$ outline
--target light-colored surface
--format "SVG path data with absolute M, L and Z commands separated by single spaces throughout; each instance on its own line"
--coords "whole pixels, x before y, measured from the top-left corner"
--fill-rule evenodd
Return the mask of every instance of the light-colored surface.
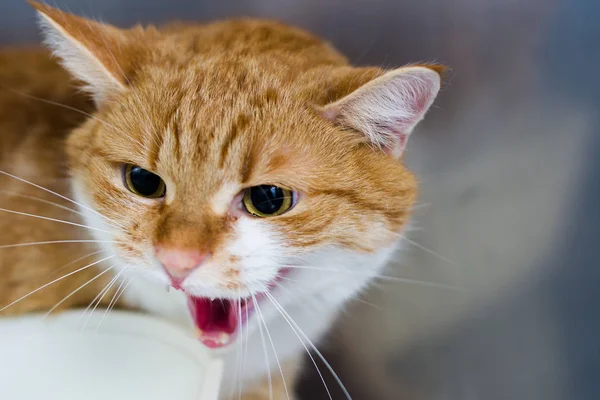
M 41 315 L 0 320 L 0 399 L 9 393 L 12 400 L 46 399 L 51 400 L 107 400 L 161 400 L 166 399 L 189 400 L 217 400 L 222 368 L 221 360 L 210 358 L 206 350 L 187 332 L 166 322 L 148 316 L 115 311 L 103 319 L 104 312 L 98 313 L 88 320 L 79 310 L 44 319 Z

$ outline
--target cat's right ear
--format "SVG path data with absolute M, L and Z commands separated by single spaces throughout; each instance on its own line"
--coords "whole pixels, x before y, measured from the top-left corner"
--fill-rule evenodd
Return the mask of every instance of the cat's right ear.
M 114 94 L 126 90 L 128 81 L 127 74 L 132 67 L 128 60 L 132 56 L 125 53 L 132 42 L 126 32 L 115 27 L 76 16 L 56 9 L 44 4 L 28 0 L 29 4 L 33 6 L 38 12 L 46 43 L 61 60 L 66 69 L 85 84 L 85 89 L 91 93 L 98 104 L 102 104 Z

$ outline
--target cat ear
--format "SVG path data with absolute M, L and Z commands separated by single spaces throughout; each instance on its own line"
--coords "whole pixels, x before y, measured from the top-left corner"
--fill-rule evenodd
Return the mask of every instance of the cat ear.
M 102 103 L 112 94 L 125 90 L 127 86 L 126 67 L 125 59 L 121 56 L 128 43 L 128 38 L 124 31 L 112 26 L 103 24 L 60 11 L 45 4 L 28 1 L 38 12 L 46 43 L 61 60 L 66 69 L 88 86 L 84 87 L 93 95 L 97 103 Z
M 370 142 L 396 158 L 400 157 L 405 147 L 408 138 L 414 128 L 422 119 L 432 104 L 440 89 L 442 67 L 436 66 L 410 66 L 389 71 L 363 85 L 348 95 L 322 109 L 323 116 L 332 121 L 360 132 L 367 136 Z

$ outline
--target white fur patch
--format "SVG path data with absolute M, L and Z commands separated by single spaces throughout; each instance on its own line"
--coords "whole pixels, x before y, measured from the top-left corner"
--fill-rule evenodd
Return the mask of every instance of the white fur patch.
M 270 281 L 274 279 L 282 265 L 284 249 L 280 240 L 268 227 L 268 221 L 249 217 L 242 217 L 235 222 L 233 237 L 224 249 L 206 262 L 196 270 L 183 282 L 183 286 L 186 290 L 195 295 L 209 297 L 222 297 L 233 298 L 239 296 L 247 297 L 252 293 L 263 291 Z M 233 268 L 239 269 L 240 273 L 235 282 L 225 275 L 226 269 Z M 222 285 L 239 282 L 241 287 L 239 292 L 223 289 Z M 229 261 L 230 256 L 235 257 L 238 261 L 232 266 Z

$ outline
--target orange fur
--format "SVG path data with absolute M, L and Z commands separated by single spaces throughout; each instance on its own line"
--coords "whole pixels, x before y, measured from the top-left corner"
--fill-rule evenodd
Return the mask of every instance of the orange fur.
M 202 249 L 222 261 L 225 288 L 234 290 L 242 286 L 237 257 L 226 253 L 225 244 L 230 237 L 232 222 L 238 217 L 211 206 L 211 198 L 227 184 L 237 193 L 246 187 L 268 183 L 296 190 L 303 197 L 290 212 L 272 219 L 273 226 L 287 238 L 290 247 L 299 253 L 332 244 L 368 254 L 393 243 L 406 222 L 418 188 L 414 178 L 401 161 L 373 149 L 361 133 L 335 124 L 321 115 L 321 107 L 340 99 L 385 72 L 378 68 L 354 68 L 332 47 L 306 32 L 271 21 L 244 19 L 219 22 L 203 26 L 176 24 L 161 28 L 139 26 L 126 30 L 91 22 L 37 3 L 31 3 L 94 56 L 103 70 L 122 87 L 100 97 L 96 108 L 75 89 L 67 74 L 42 50 L 0 52 L 0 169 L 71 197 L 67 168 L 98 211 L 125 228 L 114 236 L 123 259 L 138 258 L 158 243 L 169 247 Z M 58 267 L 98 248 L 87 244 L 54 244 L 0 250 L 0 308 L 63 272 Z M 0 218 L 2 244 L 88 238 L 85 229 L 3 212 Z M 120 164 L 133 163 L 160 175 L 169 187 L 164 202 L 151 202 L 132 195 L 121 183 Z M 47 309 L 100 271 L 92 268 L 64 280 L 5 310 L 4 315 Z M 1 208 L 83 223 L 77 215 L 40 201 L 0 193 Z M 74 205 L 0 174 L 0 188 L 73 207 Z M 64 303 L 65 307 L 88 304 L 107 281 L 100 278 Z M 36 96 L 95 114 L 92 118 L 26 96 Z M 69 266 L 70 272 L 94 260 L 93 256 Z M 377 235 L 370 234 L 372 225 L 380 228 Z M 429 67 L 441 73 L 440 66 Z
M 0 53 L 0 170 L 16 175 L 64 195 L 70 195 L 64 142 L 67 133 L 85 118 L 80 114 L 26 96 L 35 96 L 88 112 L 92 111 L 91 103 L 84 97 L 78 94 L 67 73 L 51 60 L 48 53 L 40 49 L 12 49 Z M 102 258 L 98 254 L 76 262 L 72 262 L 96 250 L 94 246 L 73 243 L 6 248 L 0 248 L 0 308 L 46 283 Z M 82 228 L 0 211 L 0 246 L 45 241 L 90 239 Z M 75 214 L 44 202 L 52 202 L 64 207 L 74 208 L 73 204 L 4 175 L 0 175 L 0 208 L 74 222 L 81 223 Z M 1 315 L 12 315 L 35 311 L 47 311 L 73 290 L 99 273 L 97 269 L 89 269 L 61 281 L 6 309 Z M 92 283 L 87 290 L 75 295 L 63 303 L 62 307 L 87 306 L 107 281 L 102 277 Z M 111 297 L 112 292 L 105 297 L 103 302 L 107 304 Z

